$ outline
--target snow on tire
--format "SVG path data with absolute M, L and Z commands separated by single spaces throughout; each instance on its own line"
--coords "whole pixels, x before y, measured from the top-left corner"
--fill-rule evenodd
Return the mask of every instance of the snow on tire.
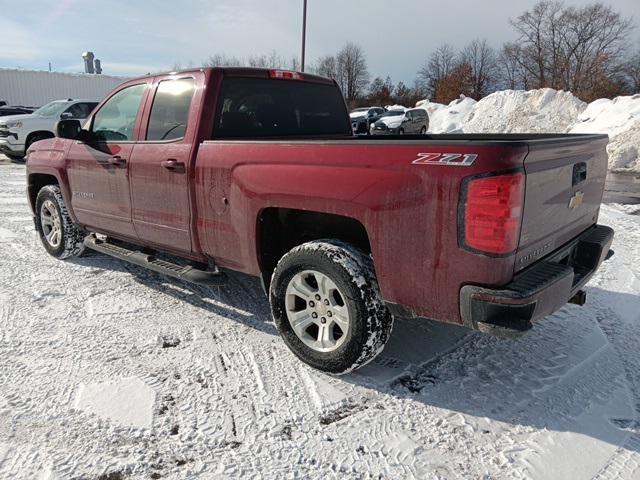
M 381 298 L 372 260 L 370 256 L 351 245 L 337 240 L 328 239 L 309 242 L 296 247 L 282 257 L 274 271 L 270 286 L 270 301 L 273 317 L 283 339 L 296 356 L 314 368 L 333 374 L 345 374 L 367 364 L 381 352 L 389 338 L 393 324 L 393 317 Z
M 59 259 L 63 259 L 81 255 L 85 248 L 83 243 L 86 233 L 74 223 L 68 212 L 59 185 L 46 185 L 38 192 L 35 211 L 36 215 L 36 228 L 42 244 L 49 254 Z

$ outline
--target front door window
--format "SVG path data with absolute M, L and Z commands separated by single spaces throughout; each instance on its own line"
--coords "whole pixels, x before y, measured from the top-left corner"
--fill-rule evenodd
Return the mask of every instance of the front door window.
M 111 97 L 100 109 L 94 116 L 92 127 L 92 131 L 98 140 L 105 141 L 113 141 L 117 142 L 133 140 L 134 128 L 140 106 L 146 86 L 145 84 L 141 84 L 128 87 L 120 91 Z

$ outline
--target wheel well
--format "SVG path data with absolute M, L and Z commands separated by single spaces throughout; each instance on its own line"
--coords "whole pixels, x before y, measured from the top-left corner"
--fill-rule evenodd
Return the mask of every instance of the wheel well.
M 57 178 L 55 176 L 46 174 L 33 174 L 29 176 L 28 184 L 28 188 L 29 200 L 34 211 L 35 209 L 36 200 L 38 193 L 44 186 L 49 185 L 59 185 Z
M 29 134 L 26 139 L 25 144 L 25 150 L 27 149 L 30 144 L 32 138 L 37 135 L 43 136 L 45 138 L 54 138 L 55 136 L 54 132 L 48 131 L 36 131 L 29 133 Z
M 371 253 L 371 247 L 365 227 L 361 222 L 351 217 L 325 213 L 282 208 L 268 208 L 262 211 L 258 219 L 258 240 L 259 258 L 264 284 L 267 289 L 274 269 L 277 263 L 284 254 L 296 246 L 309 241 L 329 238 L 342 240 L 359 248 L 367 253 Z

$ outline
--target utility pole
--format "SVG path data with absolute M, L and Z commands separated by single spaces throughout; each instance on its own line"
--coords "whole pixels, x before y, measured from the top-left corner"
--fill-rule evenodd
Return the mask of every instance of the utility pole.
M 305 70 L 305 55 L 306 33 L 306 29 L 307 7 L 307 0 L 303 0 L 303 16 L 302 35 L 302 39 L 301 62 L 301 71 L 304 72 Z

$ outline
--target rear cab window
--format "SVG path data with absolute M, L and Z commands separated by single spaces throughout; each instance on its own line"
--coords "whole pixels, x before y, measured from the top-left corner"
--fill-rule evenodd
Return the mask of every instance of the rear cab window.
M 146 141 L 172 141 L 185 137 L 190 108 L 195 91 L 195 78 L 189 77 L 187 78 L 164 80 L 159 83 L 153 101 L 147 130 Z
M 338 88 L 331 84 L 316 83 L 307 81 L 258 78 L 236 77 L 227 77 L 223 80 L 214 130 L 214 139 L 241 138 L 257 138 L 328 135 L 353 135 L 343 98 Z

